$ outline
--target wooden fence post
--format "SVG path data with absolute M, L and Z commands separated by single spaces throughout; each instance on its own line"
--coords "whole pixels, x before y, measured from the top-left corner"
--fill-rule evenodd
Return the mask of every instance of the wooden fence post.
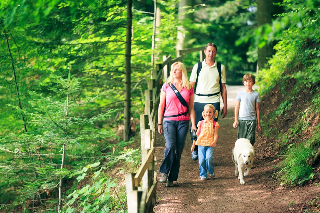
M 134 179 L 135 173 L 129 173 L 131 174 L 126 174 L 126 187 L 127 199 L 128 213 L 138 213 L 141 200 L 142 192 L 143 191 L 138 191 L 136 186 L 135 185 Z

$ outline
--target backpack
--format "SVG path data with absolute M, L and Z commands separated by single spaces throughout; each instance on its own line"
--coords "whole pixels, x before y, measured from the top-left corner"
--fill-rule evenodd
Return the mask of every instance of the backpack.
M 201 121 L 198 133 L 197 132 L 197 136 L 199 136 L 201 131 L 202 123 L 203 125 L 204 120 L 201 120 Z M 213 128 L 215 128 L 216 122 L 217 121 L 213 121 Z
M 210 96 L 217 95 L 222 92 L 221 74 L 221 63 L 219 62 L 217 62 L 217 67 L 219 75 L 219 76 L 220 92 L 212 94 L 196 94 L 196 90 L 199 74 L 202 68 L 202 62 L 198 62 L 197 76 L 194 88 L 194 93 L 199 96 Z

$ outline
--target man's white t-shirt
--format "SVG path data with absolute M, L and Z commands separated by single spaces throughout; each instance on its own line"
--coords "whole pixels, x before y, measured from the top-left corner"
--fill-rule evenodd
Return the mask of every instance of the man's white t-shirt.
M 218 95 L 210 96 L 200 96 L 196 95 L 197 94 L 212 94 L 216 93 L 220 91 L 219 77 L 219 73 L 217 67 L 217 62 L 215 61 L 214 65 L 210 66 L 206 64 L 205 59 L 202 63 L 202 68 L 199 74 L 198 79 L 196 91 L 194 102 L 203 103 L 213 103 L 220 102 L 220 92 Z M 190 78 L 190 82 L 196 82 L 197 75 L 198 63 L 194 65 Z M 221 64 L 221 83 L 226 83 L 226 73 L 224 65 Z

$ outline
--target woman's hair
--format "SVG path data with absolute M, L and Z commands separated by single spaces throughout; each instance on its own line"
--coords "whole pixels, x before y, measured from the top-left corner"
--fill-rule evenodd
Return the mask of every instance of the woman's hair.
M 217 118 L 218 116 L 218 112 L 219 111 L 215 110 L 215 107 L 211 104 L 206 104 L 204 107 L 204 111 L 202 113 L 203 118 L 205 114 L 205 109 L 208 108 L 209 108 L 213 109 L 213 118 Z
M 173 83 L 173 79 L 174 80 L 172 75 L 173 71 L 173 67 L 176 65 L 178 65 L 182 72 L 182 86 L 186 88 L 187 90 L 191 89 L 191 86 L 188 79 L 187 72 L 185 65 L 181 62 L 176 62 L 172 64 L 171 67 L 170 75 L 167 80 L 167 83 Z
M 244 75 L 243 78 L 243 84 L 244 82 L 244 81 L 251 80 L 252 80 L 253 84 L 255 84 L 255 79 L 254 75 L 250 74 L 252 73 L 248 73 Z

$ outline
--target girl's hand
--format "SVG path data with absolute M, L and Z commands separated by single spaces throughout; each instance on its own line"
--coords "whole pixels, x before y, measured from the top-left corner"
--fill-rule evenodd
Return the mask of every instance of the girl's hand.
M 191 147 L 191 154 L 195 148 L 195 141 L 193 141 L 193 143 Z

